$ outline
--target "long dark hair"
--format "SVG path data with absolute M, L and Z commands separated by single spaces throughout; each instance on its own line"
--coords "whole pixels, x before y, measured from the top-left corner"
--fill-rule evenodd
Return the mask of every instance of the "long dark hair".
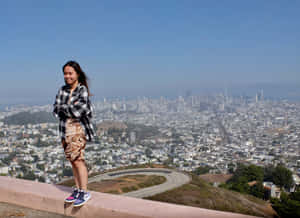
M 69 61 L 64 65 L 62 69 L 64 73 L 64 71 L 65 67 L 69 66 L 73 68 L 76 72 L 78 75 L 78 82 L 85 86 L 86 86 L 86 87 L 88 91 L 89 96 L 91 96 L 91 95 L 88 84 L 88 78 L 85 73 L 81 68 L 79 64 L 75 61 L 71 61 L 73 60 Z

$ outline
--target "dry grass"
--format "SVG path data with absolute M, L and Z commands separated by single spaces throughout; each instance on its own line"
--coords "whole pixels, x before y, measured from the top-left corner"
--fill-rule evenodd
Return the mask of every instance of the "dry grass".
M 107 180 L 99 182 L 93 182 L 89 184 L 88 185 L 88 189 L 91 190 L 101 192 L 116 194 L 122 194 L 127 192 L 134 191 L 139 189 L 156 185 L 164 183 L 166 180 L 166 178 L 162 176 L 152 175 L 129 175 L 121 177 L 115 179 Z
M 232 176 L 232 174 L 205 174 L 198 176 L 205 181 L 211 183 L 215 182 L 222 183 L 226 183 Z
M 209 209 L 239 213 L 269 218 L 273 217 L 277 217 L 276 212 L 272 208 L 269 203 L 250 195 L 247 195 L 232 191 L 220 188 L 216 188 L 212 186 L 208 183 L 194 174 L 190 174 L 192 178 L 191 182 L 182 186 L 151 197 L 145 198 L 148 199 L 153 200 L 197 207 Z M 114 171 L 123 169 L 144 168 L 148 167 L 155 168 L 171 168 L 161 165 L 138 165 L 134 166 L 123 167 L 118 169 L 111 170 L 109 171 Z M 112 189 L 107 191 L 107 193 L 111 193 L 118 194 L 124 191 L 117 189 Z M 118 182 L 110 180 L 102 185 L 110 186 L 114 186 Z M 128 189 L 134 189 L 132 181 L 128 185 Z M 224 177 L 216 177 L 216 179 L 228 179 Z
M 252 196 L 246 195 L 231 191 L 220 188 L 216 188 L 208 184 L 201 179 L 195 175 L 192 175 L 192 181 L 188 184 L 186 184 L 178 188 L 150 197 L 146 198 L 147 199 L 160 201 L 191 206 L 204 208 L 245 214 L 263 217 L 272 217 L 277 216 L 275 212 L 268 203 L 260 199 L 258 199 Z
M 90 178 L 91 178 L 98 175 L 106 173 L 111 172 L 122 170 L 131 169 L 148 168 L 158 168 L 175 169 L 173 168 L 168 166 L 156 164 L 141 164 L 137 165 L 131 165 L 122 167 L 115 169 L 108 170 L 101 172 L 97 172 L 91 173 L 87 176 Z M 71 187 L 75 185 L 75 183 L 74 179 L 68 179 L 62 182 L 57 183 L 58 185 L 62 185 L 66 186 Z

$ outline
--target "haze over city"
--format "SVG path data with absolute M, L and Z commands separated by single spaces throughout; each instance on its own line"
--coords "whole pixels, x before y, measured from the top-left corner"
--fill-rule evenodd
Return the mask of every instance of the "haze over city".
M 1 104 L 34 103 L 47 104 L 52 103 L 57 90 L 64 83 L 61 68 L 67 60 L 77 60 L 90 78 L 91 88 L 95 99 L 106 97 L 169 96 L 223 92 L 227 90 L 229 94 L 254 96 L 257 91 L 263 89 L 266 97 L 284 97 L 299 100 L 299 49 L 300 3 L 296 1 L 196 1 L 133 1 L 53 1 L 49 2 L 33 1 L 3 1 L 0 10 L 1 18 L 0 22 L 2 31 L 0 35 L 1 55 L 1 81 L 0 92 Z
M 14 214 L 32 216 L 15 209 L 8 209 L 7 203 L 52 212 L 79 217 L 108 216 L 108 210 L 115 217 L 120 212 L 129 218 L 138 209 L 140 214 L 133 217 L 206 217 L 206 209 L 210 210 L 211 217 L 217 217 L 218 210 L 235 213 L 236 217 L 241 217 L 245 214 L 259 217 L 300 217 L 300 61 L 300 14 L 300 1 L 242 0 L 210 1 L 188 0 L 122 0 L 104 1 L 55 0 L 51 1 L 28 0 L 24 1 L 1 1 L 0 12 L 0 61 L 0 189 L 4 192 L 0 196 L 0 217 Z M 159 209 L 154 201 L 166 202 Z M 73 210 L 86 203 L 85 209 Z M 181 206 L 183 213 L 173 208 Z M 88 86 L 85 79 L 85 73 L 89 77 Z M 136 200 L 144 202 L 142 207 Z M 80 70 L 77 61 L 85 72 Z M 65 83 L 69 86 L 60 89 Z

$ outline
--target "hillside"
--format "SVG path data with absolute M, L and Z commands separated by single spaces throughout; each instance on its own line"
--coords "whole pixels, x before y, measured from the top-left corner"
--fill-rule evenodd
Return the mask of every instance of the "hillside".
M 192 180 L 191 182 L 180 187 L 172 190 L 161 193 L 157 195 L 146 198 L 146 199 L 165 202 L 209 209 L 232 212 L 251 215 L 265 217 L 276 217 L 276 213 L 268 203 L 262 200 L 249 195 L 241 194 L 237 192 L 232 191 L 221 188 L 216 188 L 211 185 L 203 180 L 198 176 L 194 174 L 190 173 Z M 171 168 L 167 166 L 157 165 L 140 165 L 124 167 L 108 171 L 112 171 L 135 168 L 154 167 L 160 168 L 164 167 Z M 67 185 L 71 186 L 74 185 L 73 180 L 67 180 L 59 184 L 63 185 Z M 100 173 L 94 173 L 88 177 L 91 177 Z
M 153 196 L 146 198 L 146 199 L 179 204 L 216 210 L 226 211 L 245 214 L 256 216 L 265 217 L 276 217 L 276 213 L 268 203 L 262 200 L 249 195 L 240 194 L 240 193 L 220 188 L 214 187 L 197 176 L 193 174 L 189 174 L 192 176 L 192 181 L 188 184 L 186 184 L 178 188 Z
M 213 182 L 222 183 L 226 183 L 232 176 L 232 174 L 210 174 L 209 173 L 205 174 L 199 175 L 200 178 L 209 183 L 215 183 Z

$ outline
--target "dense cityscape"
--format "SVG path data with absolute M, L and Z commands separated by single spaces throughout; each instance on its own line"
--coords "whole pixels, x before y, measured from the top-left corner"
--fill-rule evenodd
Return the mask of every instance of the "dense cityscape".
M 129 100 L 121 99 L 105 99 L 94 103 L 95 111 L 93 121 L 97 130 L 97 135 L 94 142 L 86 144 L 85 156 L 90 172 L 98 172 L 123 166 L 150 163 L 165 164 L 186 171 L 192 171 L 201 166 L 209 166 L 211 173 L 227 173 L 239 162 L 264 166 L 282 163 L 293 172 L 295 179 L 299 179 L 300 171 L 300 151 L 299 147 L 300 129 L 300 102 L 293 102 L 285 100 L 274 100 L 264 99 L 263 92 L 259 91 L 257 95 L 249 97 L 244 96 L 234 97 L 222 94 L 207 96 L 193 96 L 189 94 L 172 99 L 161 97 L 156 99 L 144 97 Z M 65 159 L 58 135 L 58 122 L 51 115 L 52 105 L 36 106 L 22 106 L 8 107 L 0 113 L 0 174 L 20 178 L 33 177 L 37 180 L 49 183 L 55 183 L 70 175 L 66 169 L 71 169 L 69 163 Z M 23 113 L 35 115 L 41 112 L 45 112 L 50 115 L 48 121 L 32 122 L 28 120 L 17 120 L 13 117 Z

